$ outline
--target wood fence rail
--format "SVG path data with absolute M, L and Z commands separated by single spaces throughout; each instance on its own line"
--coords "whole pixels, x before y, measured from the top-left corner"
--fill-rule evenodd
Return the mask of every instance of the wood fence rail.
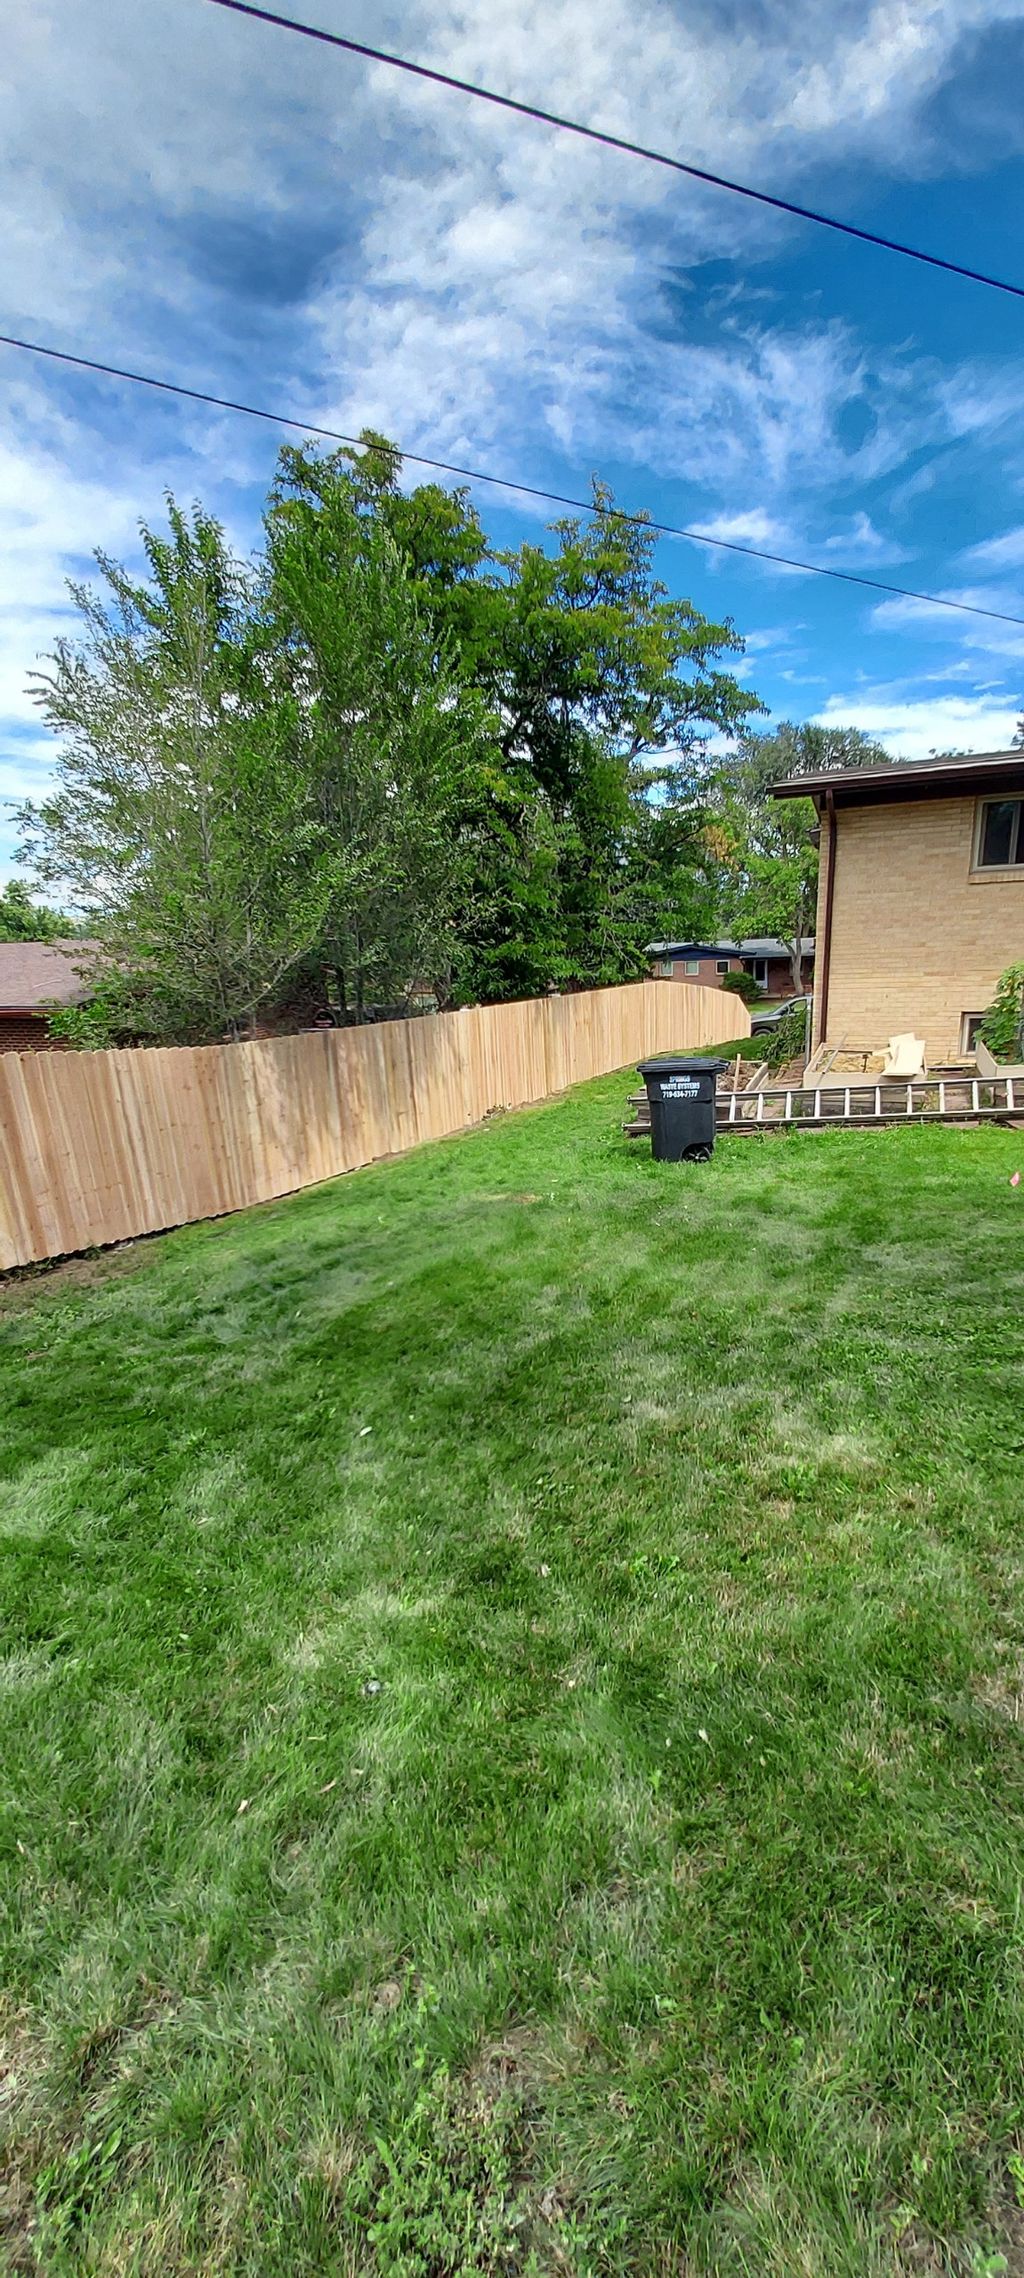
M 479 1122 L 493 1109 L 526 1105 L 657 1052 L 713 1044 L 746 1032 L 750 1017 L 732 993 L 661 981 L 363 1027 L 229 1045 L 81 1053 L 0 1053 L 0 1270 L 227 1213 L 296 1190 Z

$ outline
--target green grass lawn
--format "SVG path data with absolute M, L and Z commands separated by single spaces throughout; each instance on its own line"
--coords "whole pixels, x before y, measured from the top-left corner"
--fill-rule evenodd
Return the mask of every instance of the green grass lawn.
M 1024 1864 L 1024 1188 L 1009 1188 L 1024 1140 L 1010 1131 L 900 1130 L 724 1141 L 707 1168 L 660 1166 L 621 1138 L 622 1077 L 284 1203 L 10 1287 L 0 1298 L 3 1793 L 0 1830 L 6 2269 L 62 2273 L 468 2278 L 468 2273 L 846 2278 L 1024 2269 L 1024 1959 L 1020 1902 Z

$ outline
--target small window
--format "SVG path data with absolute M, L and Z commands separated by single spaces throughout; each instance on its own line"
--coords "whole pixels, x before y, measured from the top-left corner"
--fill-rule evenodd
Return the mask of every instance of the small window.
M 670 958 L 665 958 L 661 960 L 658 968 L 660 977 L 669 978 L 673 978 L 674 968 L 673 960 Z
M 965 1054 L 973 1052 L 977 1042 L 978 1032 L 986 1015 L 977 1013 L 963 1013 L 961 1020 L 961 1052 Z
M 719 959 L 717 962 L 717 973 L 722 974 L 727 973 L 730 969 L 730 960 L 726 959 Z
M 978 833 L 977 868 L 1009 867 L 1024 863 L 1024 831 L 1021 820 L 1024 803 L 1020 800 L 993 800 L 982 803 Z
M 700 967 L 700 962 L 696 959 L 690 959 L 685 962 L 684 970 L 687 976 L 691 977 L 695 977 L 699 975 Z

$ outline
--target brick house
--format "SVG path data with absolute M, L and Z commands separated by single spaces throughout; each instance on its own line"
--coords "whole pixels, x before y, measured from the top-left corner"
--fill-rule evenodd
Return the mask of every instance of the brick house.
M 652 977 L 720 987 L 727 973 L 744 971 L 752 977 L 767 998 L 782 998 L 794 994 L 790 954 L 786 943 L 773 937 L 751 937 L 740 941 L 715 943 L 685 942 L 648 943 L 645 953 L 652 959 Z M 803 987 L 810 989 L 813 971 L 814 939 L 806 937 L 802 943 Z
M 924 1041 L 931 1064 L 969 1052 L 979 1018 L 992 1000 L 999 975 L 1009 963 L 1024 958 L 1024 751 L 1013 750 L 791 778 L 775 786 L 775 797 L 812 797 L 821 825 L 813 1044 L 876 1050 L 893 1034 L 910 1030 Z
M 63 1049 L 59 1042 L 47 1034 L 47 1009 L 51 1005 L 83 1003 L 90 992 L 76 969 L 77 963 L 95 951 L 95 943 L 75 940 L 58 942 L 0 941 L 0 1052 Z

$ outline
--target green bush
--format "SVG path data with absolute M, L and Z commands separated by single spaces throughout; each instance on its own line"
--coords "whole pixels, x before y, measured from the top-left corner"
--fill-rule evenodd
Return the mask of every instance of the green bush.
M 776 1068 L 806 1051 L 806 1014 L 804 1006 L 797 1006 L 783 1016 L 776 1027 L 755 1040 L 764 1046 L 762 1057 L 769 1067 Z
M 985 1014 L 978 1033 L 997 1061 L 1013 1063 L 1024 1058 L 1024 963 L 1018 962 L 1008 966 L 1000 976 L 995 998 Z
M 724 975 L 721 982 L 721 989 L 737 994 L 748 1006 L 762 1001 L 762 991 L 751 975 L 742 971 L 731 972 Z

